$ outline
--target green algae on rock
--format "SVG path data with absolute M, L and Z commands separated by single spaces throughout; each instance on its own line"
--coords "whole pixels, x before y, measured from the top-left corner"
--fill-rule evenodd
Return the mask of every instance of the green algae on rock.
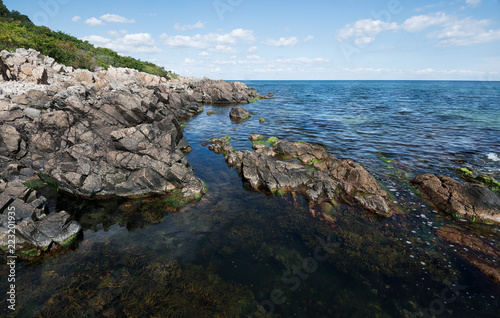
M 371 175 L 362 167 L 349 160 L 335 160 L 322 146 L 315 146 L 305 143 L 291 143 L 287 141 L 280 141 L 275 137 L 271 137 L 265 142 L 257 135 L 251 137 L 254 149 L 259 149 L 253 153 L 248 151 L 235 153 L 228 140 L 225 140 L 226 160 L 230 166 L 236 166 L 243 179 L 254 189 L 258 191 L 262 190 L 272 193 L 276 193 L 280 190 L 298 192 L 304 194 L 309 201 L 317 203 L 325 202 L 334 202 L 340 197 L 348 203 L 358 205 L 371 212 L 386 217 L 391 216 L 393 212 L 387 202 L 389 197 L 387 193 Z M 216 145 L 221 141 L 211 140 L 210 150 L 218 149 Z M 282 159 L 285 158 L 296 158 L 300 163 Z

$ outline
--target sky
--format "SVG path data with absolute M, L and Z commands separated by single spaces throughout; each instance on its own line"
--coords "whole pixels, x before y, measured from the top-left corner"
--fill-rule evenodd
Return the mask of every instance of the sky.
M 36 24 L 67 33 L 96 45 L 113 49 L 120 54 L 155 63 L 182 75 L 232 80 L 500 80 L 500 0 L 451 0 L 447 1 L 385 0 L 353 0 L 349 1 L 321 0 L 296 1 L 292 0 L 211 0 L 161 1 L 145 0 L 139 1 L 113 0 L 105 1 L 85 0 L 4 0 L 4 4 L 11 10 L 17 10 L 26 15 Z

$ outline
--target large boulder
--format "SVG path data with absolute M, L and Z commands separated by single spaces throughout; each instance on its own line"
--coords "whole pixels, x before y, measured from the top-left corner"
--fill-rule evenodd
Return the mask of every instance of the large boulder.
M 500 198 L 487 187 L 477 184 L 464 182 L 464 183 L 445 176 L 437 176 L 433 174 L 424 174 L 413 179 L 410 183 L 417 187 L 424 197 L 434 204 L 440 211 L 450 214 L 456 214 L 474 219 L 493 222 L 500 223 Z

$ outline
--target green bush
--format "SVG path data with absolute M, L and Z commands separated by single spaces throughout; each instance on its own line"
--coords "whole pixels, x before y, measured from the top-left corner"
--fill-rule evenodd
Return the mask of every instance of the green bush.
M 15 11 L 10 11 L 4 5 L 2 0 L 0 0 L 0 50 L 6 50 L 13 51 L 18 48 L 34 49 L 40 52 L 44 55 L 54 58 L 58 63 L 76 68 L 81 68 L 90 70 L 94 70 L 99 67 L 109 68 L 109 66 L 130 68 L 169 79 L 178 77 L 165 69 L 152 63 L 138 60 L 131 57 L 121 56 L 117 53 L 107 48 L 97 48 L 88 42 L 80 40 L 63 32 L 50 30 L 48 27 L 34 25 L 27 16 Z

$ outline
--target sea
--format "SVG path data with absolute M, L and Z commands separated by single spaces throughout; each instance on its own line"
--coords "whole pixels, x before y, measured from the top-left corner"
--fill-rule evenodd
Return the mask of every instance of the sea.
M 439 238 L 435 232 L 446 227 L 464 229 L 482 238 L 492 247 L 500 249 L 499 226 L 479 224 L 439 212 L 427 201 L 420 198 L 408 181 L 424 172 L 445 175 L 461 181 L 456 169 L 466 168 L 478 174 L 487 174 L 500 181 L 500 82 L 424 81 L 243 81 L 262 95 L 272 93 L 273 97 L 242 106 L 252 113 L 252 117 L 239 123 L 229 120 L 230 106 L 205 105 L 205 110 L 216 111 L 211 116 L 204 112 L 184 122 L 184 136 L 194 149 L 187 157 L 196 175 L 206 183 L 208 192 L 197 202 L 178 208 L 166 207 L 161 199 L 88 201 L 62 196 L 56 206 L 67 211 L 85 228 L 82 239 L 71 251 L 36 262 L 19 264 L 17 272 L 17 317 L 30 317 L 230 317 L 500 317 L 500 287 L 463 258 L 463 248 Z M 391 200 L 400 207 L 390 219 L 381 219 L 342 202 L 327 212 L 308 203 L 300 195 L 288 194 L 280 196 L 257 192 L 245 185 L 235 169 L 227 166 L 223 157 L 208 150 L 207 143 L 213 137 L 231 136 L 231 145 L 238 151 L 252 150 L 250 134 L 321 145 L 336 158 L 349 158 L 362 165 L 391 193 Z M 496 265 L 500 259 L 489 259 Z

